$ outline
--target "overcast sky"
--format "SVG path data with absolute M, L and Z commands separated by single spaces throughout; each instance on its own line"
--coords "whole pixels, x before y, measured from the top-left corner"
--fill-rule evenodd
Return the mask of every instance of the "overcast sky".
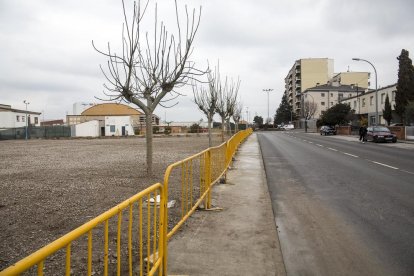
M 202 7 L 201 24 L 195 40 L 194 49 L 191 59 L 196 62 L 199 68 L 205 68 L 208 60 L 213 63 L 219 59 L 222 74 L 241 79 L 240 94 L 244 107 L 244 118 L 248 106 L 250 121 L 256 114 L 267 118 L 267 95 L 262 89 L 274 89 L 270 94 L 270 115 L 274 114 L 280 102 L 284 89 L 284 79 L 296 60 L 303 58 L 333 58 L 335 72 L 352 71 L 373 71 L 368 63 L 352 61 L 353 56 L 371 61 L 377 69 L 379 87 L 397 82 L 398 57 L 402 49 L 407 49 L 413 59 L 414 49 L 414 1 L 410 0 L 294 0 L 177 0 L 181 11 L 186 3 L 190 9 Z M 105 64 L 105 59 L 91 48 L 91 39 L 103 49 L 109 41 L 115 50 L 120 44 L 122 25 L 122 9 L 120 0 L 73 0 L 69 1 L 47 0 L 0 0 L 0 104 L 11 104 L 13 108 L 25 109 L 24 100 L 30 102 L 28 109 L 44 113 L 44 119 L 63 119 L 66 114 L 72 114 L 73 102 L 100 102 L 94 97 L 104 97 L 103 88 L 104 79 L 98 64 Z M 203 117 L 194 104 L 191 90 L 188 86 L 178 91 L 188 96 L 179 98 L 179 104 L 173 109 L 157 109 L 156 114 L 166 121 L 198 121 Z M 159 18 L 165 20 L 168 28 L 175 29 L 173 0 L 158 0 Z M 154 18 L 150 11 L 145 18 L 145 28 L 152 32 Z M 149 11 L 154 10 L 154 1 L 150 1 Z M 375 88 L 374 77 L 370 84 Z

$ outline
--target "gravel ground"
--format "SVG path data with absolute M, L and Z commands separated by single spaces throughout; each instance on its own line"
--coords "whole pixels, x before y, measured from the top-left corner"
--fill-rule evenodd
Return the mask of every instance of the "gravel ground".
M 5 268 L 119 203 L 154 183 L 162 181 L 166 167 L 170 164 L 208 148 L 208 140 L 206 136 L 183 136 L 181 137 L 160 137 L 154 139 L 154 177 L 148 177 L 145 173 L 145 139 L 136 137 L 104 139 L 33 140 L 20 140 L 0 141 L 0 186 L 1 190 L 0 201 L 0 271 Z M 219 136 L 214 136 L 214 145 L 220 144 Z

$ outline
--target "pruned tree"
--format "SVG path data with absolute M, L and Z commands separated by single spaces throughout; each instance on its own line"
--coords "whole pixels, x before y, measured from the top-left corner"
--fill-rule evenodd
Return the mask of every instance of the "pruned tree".
M 388 126 L 390 125 L 392 118 L 392 110 L 391 105 L 390 103 L 388 94 L 387 93 L 385 100 L 383 112 L 383 117 L 386 121 Z
M 306 120 L 308 120 L 312 118 L 316 112 L 318 107 L 317 103 L 308 101 L 305 101 L 304 104 L 304 116 Z
M 232 79 L 228 80 L 226 76 L 225 82 L 222 89 L 218 92 L 218 100 L 216 110 L 219 115 L 221 119 L 222 135 L 222 142 L 224 142 L 225 125 L 229 126 L 230 122 L 230 119 L 234 113 L 235 105 L 236 105 L 238 92 L 240 85 L 240 80 L 235 81 Z
M 200 110 L 206 115 L 208 123 L 208 127 L 209 147 L 212 147 L 212 124 L 213 118 L 216 112 L 218 97 L 218 91 L 221 91 L 222 88 L 221 85 L 219 69 L 219 65 L 218 63 L 216 68 L 215 66 L 214 72 L 209 71 L 207 72 L 208 84 L 208 88 L 205 88 L 202 83 L 199 86 L 195 81 L 192 86 L 194 97 L 194 101 L 197 105 Z
M 241 103 L 240 101 L 236 103 L 233 116 L 232 117 L 235 124 L 235 132 L 237 133 L 239 130 L 239 123 L 241 118 L 243 107 L 242 101 Z
M 143 5 L 134 1 L 131 18 L 128 18 L 127 11 L 124 0 L 122 0 L 122 5 L 124 20 L 122 31 L 122 49 L 119 54 L 112 49 L 109 42 L 105 51 L 98 49 L 92 40 L 93 48 L 107 58 L 106 70 L 100 66 L 107 82 L 104 86 L 106 90 L 105 94 L 108 98 L 103 100 L 116 101 L 124 101 L 138 106 L 144 113 L 146 117 L 146 153 L 147 173 L 152 176 L 152 132 L 153 125 L 152 121 L 153 113 L 156 107 L 174 99 L 180 95 L 175 89 L 187 84 L 192 79 L 205 73 L 194 68 L 194 63 L 189 60 L 193 47 L 193 43 L 200 23 L 201 13 L 201 6 L 198 15 L 194 8 L 190 17 L 186 6 L 185 10 L 186 16 L 185 32 L 182 33 L 178 9 L 177 1 L 174 2 L 177 28 L 177 34 L 167 32 L 165 23 L 158 24 L 157 5 L 155 5 L 154 31 L 152 40 L 148 32 L 143 35 L 141 28 L 143 17 L 148 6 L 149 0 Z M 175 105 L 165 106 L 170 107 Z

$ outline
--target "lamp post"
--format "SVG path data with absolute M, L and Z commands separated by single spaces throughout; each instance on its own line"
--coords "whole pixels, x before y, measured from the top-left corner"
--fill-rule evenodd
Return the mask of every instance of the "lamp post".
M 264 92 L 267 92 L 267 115 L 266 123 L 269 123 L 267 121 L 268 121 L 268 119 L 270 124 L 269 108 L 269 94 L 272 90 L 273 92 L 273 89 L 263 89 Z
M 28 128 L 28 123 L 27 108 L 28 104 L 31 104 L 28 101 L 24 100 L 23 102 L 26 106 L 25 122 L 25 140 L 29 139 L 28 138 L 27 130 Z
M 309 103 L 307 106 L 307 111 L 305 115 L 305 102 L 304 95 L 302 92 L 303 105 L 303 112 L 305 120 L 305 132 L 307 132 L 308 127 L 307 123 L 308 117 L 309 116 L 311 111 L 310 112 L 311 107 Z M 313 96 L 308 92 L 307 94 L 306 92 L 306 97 L 309 96 L 312 98 L 312 103 L 313 103 L 312 107 L 314 108 L 315 105 Z
M 379 122 L 378 111 L 378 89 L 377 76 L 377 72 L 375 66 L 369 61 L 364 59 L 358 58 L 352 58 L 352 60 L 357 61 L 363 61 L 368 63 L 373 67 L 375 75 L 375 115 L 375 123 L 377 126 Z

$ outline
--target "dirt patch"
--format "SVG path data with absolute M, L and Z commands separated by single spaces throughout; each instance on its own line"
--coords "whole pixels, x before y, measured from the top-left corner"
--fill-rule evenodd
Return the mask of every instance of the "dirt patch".
M 208 148 L 208 140 L 206 136 L 192 136 L 190 137 L 167 137 L 154 139 L 154 177 L 147 177 L 145 171 L 145 139 L 139 138 L 63 140 L 16 140 L 0 142 L 0 213 L 1 217 L 0 228 L 0 271 L 40 248 L 156 182 L 162 182 L 165 170 L 168 165 Z M 221 143 L 219 137 L 214 136 L 214 145 Z

